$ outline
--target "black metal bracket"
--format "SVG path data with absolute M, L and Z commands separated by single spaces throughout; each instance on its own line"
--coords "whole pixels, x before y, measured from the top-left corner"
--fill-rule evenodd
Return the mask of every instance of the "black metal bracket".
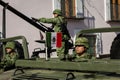
M 75 79 L 75 75 L 74 74 L 70 72 L 70 73 L 67 74 L 66 79 L 67 80 L 74 80 Z
M 17 68 L 16 67 L 15 73 L 14 71 L 13 76 L 17 75 L 17 73 L 16 75 L 17 71 L 21 71 L 21 73 L 19 74 L 21 74 L 25 73 L 23 69 L 24 68 L 19 68 L 21 67 Z

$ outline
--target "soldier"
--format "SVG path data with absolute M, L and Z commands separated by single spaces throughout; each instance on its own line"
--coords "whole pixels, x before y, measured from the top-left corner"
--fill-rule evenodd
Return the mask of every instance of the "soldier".
M 13 42 L 7 42 L 5 46 L 6 53 L 1 62 L 1 64 L 0 64 L 2 68 L 6 70 L 6 69 L 11 68 L 13 68 L 16 60 L 18 57 L 18 55 L 15 50 L 15 43 Z
M 67 26 L 67 21 L 66 23 L 64 16 L 63 18 L 61 10 L 57 9 L 56 8 L 53 12 L 54 18 L 44 18 L 36 19 L 37 21 L 45 23 L 51 23 L 52 25 L 52 29 L 56 32 L 62 32 L 62 47 L 58 48 L 57 49 L 57 55 L 60 59 L 61 60 L 66 60 L 68 53 L 68 49 L 69 45 L 68 47 L 68 41 L 70 38 L 69 31 L 68 33 Z
M 88 39 L 84 37 L 80 37 L 76 39 L 75 42 L 75 46 L 73 54 L 69 55 L 68 59 L 71 60 L 85 60 L 93 58 L 91 57 L 93 56 L 89 53 L 87 53 L 88 47 L 89 49 Z

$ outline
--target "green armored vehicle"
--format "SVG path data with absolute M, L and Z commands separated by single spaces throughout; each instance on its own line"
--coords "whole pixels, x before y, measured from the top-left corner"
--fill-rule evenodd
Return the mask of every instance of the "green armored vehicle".
M 20 59 L 16 60 L 15 67 L 15 68 L 16 69 L 12 70 L 11 79 L 16 80 L 119 80 L 120 76 L 120 67 L 119 54 L 117 53 L 114 54 L 111 51 L 110 55 L 105 58 L 102 58 L 103 54 L 102 56 L 101 54 L 99 59 L 79 60 L 77 61 L 60 61 L 59 59 L 55 58 L 51 58 L 48 60 L 45 59 L 47 58 L 37 58 L 39 57 L 33 58 L 29 58 L 29 55 L 27 46 L 27 42 L 24 36 L 18 36 L 16 37 L 4 39 L 1 39 L 0 42 L 4 42 L 13 40 L 17 40 L 22 39 L 23 53 L 24 56 L 23 59 Z M 83 30 L 78 34 L 82 34 L 84 35 L 92 33 L 107 32 L 116 32 L 120 31 L 120 29 L 119 27 L 115 27 L 113 28 L 107 28 L 91 29 Z M 4 74 L 6 73 L 4 73 L 0 75 L 2 75 Z M 114 39 L 113 44 L 115 41 Z M 115 47 L 114 45 L 113 47 Z M 114 55 L 118 55 L 116 56 Z M 9 71 L 8 73 L 10 73 Z

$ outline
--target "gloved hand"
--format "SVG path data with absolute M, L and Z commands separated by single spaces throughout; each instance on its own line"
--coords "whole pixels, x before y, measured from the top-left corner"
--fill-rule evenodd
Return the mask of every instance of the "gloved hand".
M 69 39 L 68 43 L 69 49 L 73 48 L 74 47 L 73 40 L 71 39 Z
M 39 21 L 37 18 L 31 17 L 33 21 L 37 22 L 38 21 Z

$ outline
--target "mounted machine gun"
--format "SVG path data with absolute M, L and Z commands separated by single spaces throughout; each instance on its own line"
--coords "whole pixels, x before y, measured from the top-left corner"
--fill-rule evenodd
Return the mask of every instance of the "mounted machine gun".
M 0 0 L 0 5 L 4 7 L 7 7 L 5 8 L 12 12 L 16 15 L 23 19 L 35 27 L 44 32 L 46 31 L 49 32 L 53 31 L 53 30 L 47 27 L 42 24 L 39 24 L 34 21 L 25 15 L 14 8 L 7 3 L 3 2 L 5 1 Z

